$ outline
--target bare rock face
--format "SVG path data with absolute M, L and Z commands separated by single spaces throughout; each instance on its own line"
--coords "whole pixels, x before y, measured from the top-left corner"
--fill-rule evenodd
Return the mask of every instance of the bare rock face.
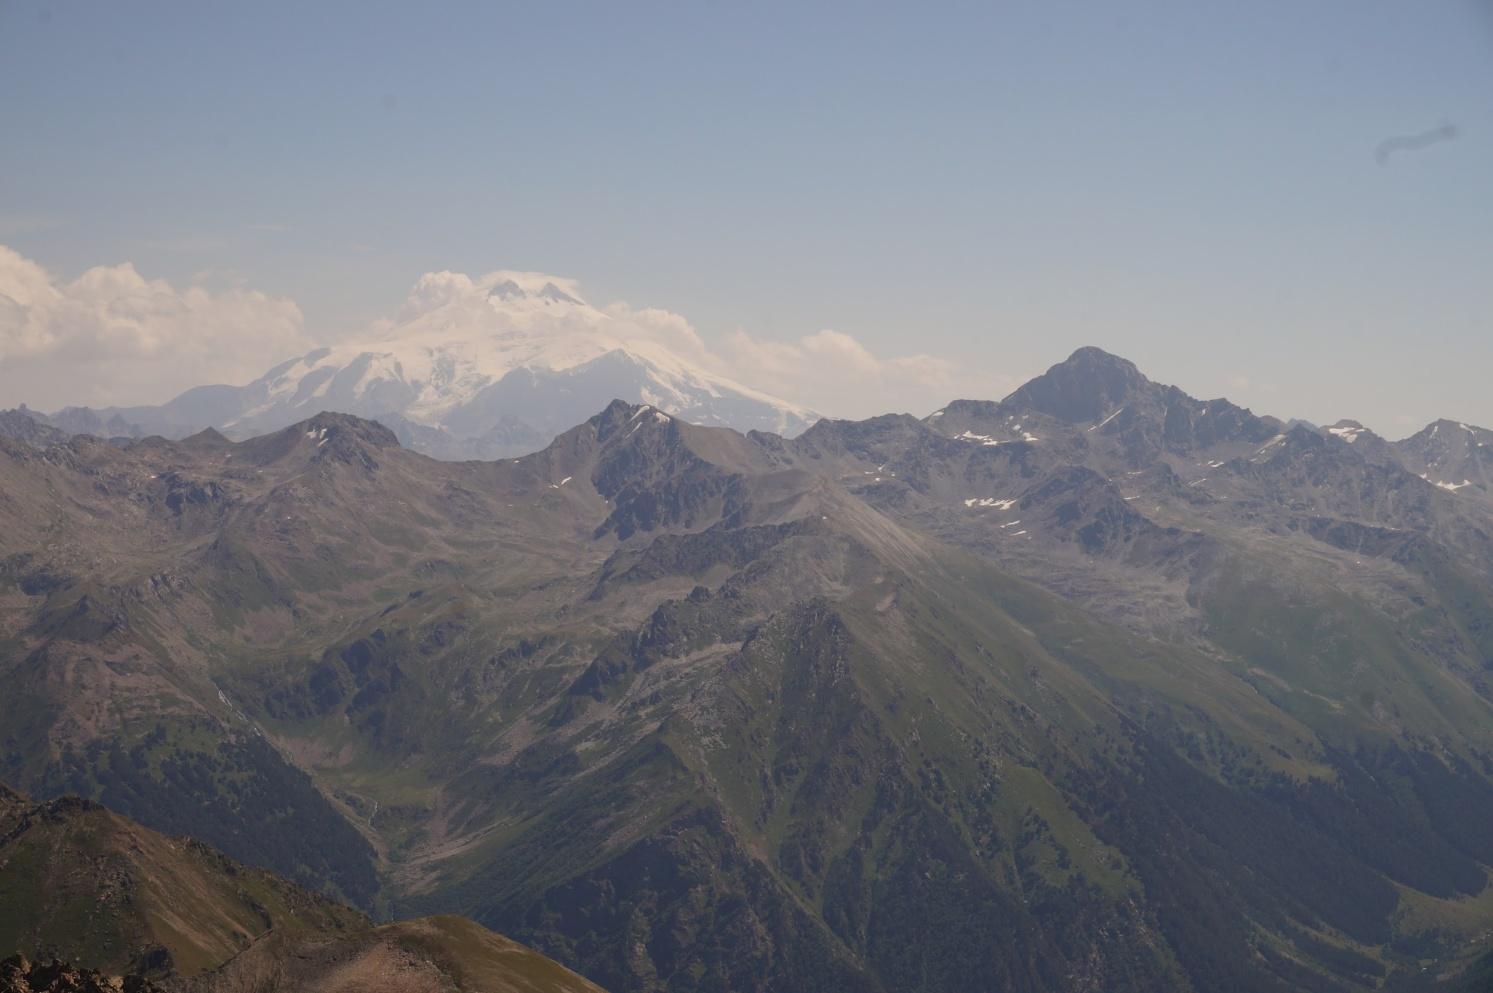
M 39 415 L 23 407 L 9 410 L 0 410 L 0 436 L 7 437 L 34 447 L 43 447 L 66 440 L 70 433 L 48 423 L 43 415 Z

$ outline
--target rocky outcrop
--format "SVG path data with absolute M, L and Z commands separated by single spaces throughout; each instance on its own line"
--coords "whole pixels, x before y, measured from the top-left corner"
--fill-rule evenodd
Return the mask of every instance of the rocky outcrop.
M 0 993 L 165 993 L 160 987 L 139 976 L 110 976 L 91 969 L 79 968 L 56 959 L 34 962 L 19 954 L 0 961 Z

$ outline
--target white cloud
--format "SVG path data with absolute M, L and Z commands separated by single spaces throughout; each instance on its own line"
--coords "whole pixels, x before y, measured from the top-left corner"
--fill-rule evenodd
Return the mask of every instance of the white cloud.
M 739 330 L 728 336 L 722 349 L 734 377 L 834 416 L 861 417 L 892 411 L 925 414 L 959 397 L 986 397 L 1003 395 L 1012 385 L 1008 377 L 985 375 L 948 359 L 921 353 L 887 357 L 879 356 L 852 335 L 836 330 L 824 330 L 790 341 L 763 339 Z
M 271 367 L 325 343 L 307 336 L 297 304 L 250 289 L 234 271 L 204 271 L 185 287 L 143 277 L 129 263 L 92 268 L 68 283 L 0 244 L 0 408 L 23 402 L 49 411 L 70 403 L 97 406 L 162 403 L 191 386 L 249 382 Z M 612 339 L 660 347 L 682 360 L 739 383 L 831 416 L 858 417 L 894 410 L 924 414 L 959 396 L 1001 396 L 1011 384 L 1005 378 L 979 375 L 954 361 L 925 354 L 882 356 L 846 331 L 823 330 L 790 340 L 764 339 L 739 330 L 713 340 L 702 335 L 682 314 L 617 301 L 600 308 L 586 304 L 577 281 L 542 273 L 504 270 L 476 277 L 448 270 L 421 275 L 397 313 L 372 325 L 375 338 L 429 333 L 432 320 L 441 334 L 479 334 L 495 320 L 560 337 L 602 327 Z M 510 282 L 530 297 L 562 294 L 565 301 L 554 307 L 505 302 L 500 290 Z
M 660 308 L 632 308 L 618 301 L 602 309 L 617 322 L 614 332 L 624 336 L 654 341 L 683 358 L 714 365 L 717 361 L 703 339 L 687 319 L 680 315 Z
M 12 249 L 0 247 L 0 407 L 24 401 L 46 410 L 64 403 L 98 405 L 161 402 L 189 387 L 219 382 L 242 383 L 260 374 L 270 365 L 312 347 L 304 333 L 302 315 L 295 302 L 240 287 L 213 290 L 199 283 L 177 288 L 164 280 L 143 278 L 129 263 L 91 268 L 72 282 L 64 282 Z
M 545 273 L 506 270 L 475 276 L 446 270 L 421 276 L 393 320 L 380 322 L 375 329 L 381 336 L 415 332 L 418 323 L 437 315 L 442 332 L 488 326 L 497 312 L 500 324 L 544 329 L 558 337 L 582 327 L 602 326 L 610 337 L 629 343 L 662 346 L 675 356 L 738 383 L 831 416 L 859 417 L 895 410 L 925 414 L 960 396 L 999 397 L 1015 385 L 1008 377 L 984 376 L 950 360 L 925 354 L 883 356 L 847 332 L 826 329 L 791 340 L 767 339 L 738 330 L 716 340 L 705 337 L 683 315 L 662 308 L 636 306 L 620 300 L 598 308 L 587 304 L 579 282 Z M 534 309 L 527 301 L 511 304 L 491 298 L 494 291 L 510 283 L 533 296 L 552 286 L 570 298 L 576 306 Z
M 897 410 L 924 415 L 956 398 L 1002 396 L 1016 385 L 1010 377 L 985 375 L 950 360 L 926 354 L 881 356 L 846 331 L 827 329 L 791 340 L 761 338 L 738 328 L 712 347 L 682 315 L 656 308 L 635 309 L 624 303 L 613 303 L 604 310 L 621 324 L 630 336 L 660 343 L 676 354 L 745 385 L 832 416 L 861 417 Z

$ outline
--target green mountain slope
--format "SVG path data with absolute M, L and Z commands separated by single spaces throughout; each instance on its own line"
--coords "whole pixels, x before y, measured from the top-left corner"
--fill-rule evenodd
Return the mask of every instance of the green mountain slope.
M 551 961 L 472 922 L 448 916 L 376 926 L 357 911 L 309 893 L 266 872 L 240 865 L 196 841 L 162 836 L 100 806 L 71 797 L 36 804 L 0 786 L 0 948 L 21 948 L 31 959 L 55 958 L 106 974 L 148 977 L 163 987 L 196 993 L 384 990 L 399 993 L 437 989 L 537 993 L 587 993 L 598 989 Z
M 95 804 L 69 797 L 36 804 L 0 787 L 0 948 L 22 950 L 33 957 L 45 954 L 107 970 L 191 976 L 221 964 L 267 932 L 337 934 L 366 926 L 362 915 L 285 884 L 268 873 L 239 866 L 198 842 L 161 836 Z

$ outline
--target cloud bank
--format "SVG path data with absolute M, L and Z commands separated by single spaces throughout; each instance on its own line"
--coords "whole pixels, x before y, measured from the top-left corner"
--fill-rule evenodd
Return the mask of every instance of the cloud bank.
M 639 338 L 656 341 L 683 357 L 745 385 L 834 417 L 863 417 L 893 411 L 924 415 L 958 397 L 1003 394 L 1009 387 L 1006 377 L 989 377 L 946 358 L 920 353 L 894 356 L 880 356 L 851 334 L 829 328 L 792 340 L 766 339 L 737 328 L 716 344 L 708 344 L 684 316 L 657 308 L 633 308 L 624 303 L 614 303 L 605 309 Z
M 178 288 L 161 279 L 145 279 L 129 263 L 91 268 L 71 282 L 63 282 L 34 261 L 0 245 L 0 407 L 24 401 L 44 410 L 70 404 L 105 405 L 161 402 L 193 386 L 214 383 L 239 383 L 252 379 L 274 363 L 311 348 L 299 307 L 292 301 L 241 288 L 212 290 L 200 284 Z
M 0 246 L 0 408 L 24 401 L 44 411 L 71 405 L 161 404 L 188 388 L 211 383 L 245 384 L 281 362 L 326 343 L 307 334 L 300 308 L 292 301 L 241 287 L 213 289 L 199 283 L 179 288 L 161 279 L 145 279 L 129 264 L 96 267 L 67 283 L 8 247 Z M 857 417 L 894 410 L 925 414 L 958 396 L 988 396 L 1001 391 L 1002 379 L 980 376 L 950 360 L 925 354 L 881 356 L 849 333 L 826 329 L 791 340 L 765 339 L 739 329 L 709 341 L 684 316 L 665 309 L 616 302 L 592 311 L 575 280 L 538 273 L 500 273 L 535 289 L 548 285 L 608 324 L 608 332 L 627 341 L 645 341 L 664 347 L 678 357 L 740 383 L 831 416 Z M 399 311 L 369 330 L 394 335 L 423 315 L 467 305 L 486 308 L 492 278 L 434 271 L 419 278 Z M 556 322 L 556 335 L 568 328 Z
M 887 412 L 908 412 L 922 416 L 958 397 L 989 397 L 995 385 L 991 378 L 974 373 L 945 358 L 924 354 L 879 357 L 849 333 L 828 329 L 790 341 L 765 340 L 739 330 L 728 336 L 722 350 L 735 377 L 748 382 L 773 383 L 773 392 L 815 408 L 831 416 L 864 417 Z

